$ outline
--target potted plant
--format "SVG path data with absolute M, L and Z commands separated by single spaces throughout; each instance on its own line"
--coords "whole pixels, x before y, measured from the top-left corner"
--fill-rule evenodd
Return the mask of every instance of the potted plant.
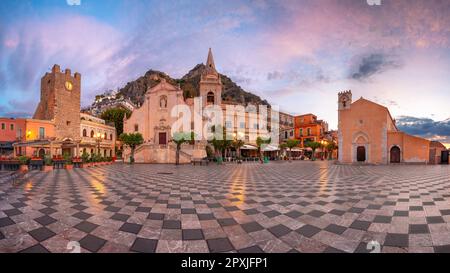
M 81 155 L 82 165 L 81 167 L 89 167 L 89 154 L 87 152 L 83 152 L 82 157 Z
M 73 168 L 73 163 L 71 157 L 68 155 L 64 155 L 65 165 L 65 169 L 70 170 L 74 169 Z
M 74 169 L 73 168 L 73 163 L 70 159 L 69 161 L 66 161 L 65 169 L 70 170 Z
M 22 172 L 26 172 L 30 169 L 28 167 L 29 161 L 30 159 L 26 156 L 20 156 L 18 159 L 20 163 L 19 171 L 20 170 Z
M 42 170 L 46 172 L 54 170 L 53 169 L 53 164 L 52 160 L 49 156 L 45 156 L 44 159 L 44 165 Z

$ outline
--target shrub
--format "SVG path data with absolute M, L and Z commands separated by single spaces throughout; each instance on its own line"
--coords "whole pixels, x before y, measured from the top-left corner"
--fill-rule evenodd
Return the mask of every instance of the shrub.
M 89 162 L 89 154 L 87 152 L 83 152 L 82 156 L 81 156 L 83 163 L 85 163 Z
M 52 166 L 53 163 L 51 157 L 49 155 L 45 155 L 47 156 L 44 156 L 44 164 L 47 166 Z
M 17 159 L 19 160 L 21 165 L 28 165 L 30 158 L 26 156 L 21 156 Z

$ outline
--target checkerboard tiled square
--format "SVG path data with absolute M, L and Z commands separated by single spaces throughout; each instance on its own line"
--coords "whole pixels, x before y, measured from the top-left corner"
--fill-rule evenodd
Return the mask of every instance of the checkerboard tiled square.
M 71 241 L 79 242 L 82 252 L 236 252 L 240 253 L 277 252 L 368 252 L 367 243 L 373 240 L 379 242 L 383 252 L 405 252 L 409 251 L 450 252 L 450 181 L 447 168 L 442 166 L 344 166 L 323 162 L 293 162 L 283 163 L 197 166 L 149 165 L 115 165 L 69 171 L 59 170 L 52 172 L 30 172 L 28 183 L 14 188 L 0 172 L 0 252 L 68 252 L 67 243 Z

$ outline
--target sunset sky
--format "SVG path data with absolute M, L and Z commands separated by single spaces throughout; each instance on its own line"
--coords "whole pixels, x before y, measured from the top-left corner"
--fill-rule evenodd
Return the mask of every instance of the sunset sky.
M 217 68 L 220 72 L 229 76 L 244 89 L 261 96 L 285 111 L 294 114 L 313 113 L 329 122 L 331 128 L 337 128 L 337 95 L 339 91 L 351 89 L 355 100 L 361 96 L 387 106 L 398 120 L 401 130 L 450 143 L 450 0 L 381 0 L 381 5 L 369 6 L 365 0 L 345 0 L 217 1 L 195 0 L 170 1 L 106 0 L 81 0 L 81 5 L 68 5 L 65 0 L 1 0 L 0 5 L 0 116 L 31 116 L 39 99 L 40 77 L 56 63 L 82 74 L 82 102 L 84 106 L 92 103 L 94 96 L 108 89 L 116 89 L 144 74 L 149 69 L 161 70 L 173 77 L 181 77 L 198 63 L 205 62 L 208 48 L 212 48 Z

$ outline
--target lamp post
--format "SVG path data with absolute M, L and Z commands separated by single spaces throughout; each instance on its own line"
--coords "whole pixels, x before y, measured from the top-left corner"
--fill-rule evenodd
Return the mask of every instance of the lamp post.
M 320 142 L 322 146 L 321 148 L 322 150 L 322 159 L 323 161 L 325 157 L 325 153 L 327 142 L 327 141 L 322 139 Z
M 95 138 L 97 145 L 98 155 L 100 155 L 100 144 L 102 140 L 102 135 L 99 131 L 96 136 L 96 140 Z

